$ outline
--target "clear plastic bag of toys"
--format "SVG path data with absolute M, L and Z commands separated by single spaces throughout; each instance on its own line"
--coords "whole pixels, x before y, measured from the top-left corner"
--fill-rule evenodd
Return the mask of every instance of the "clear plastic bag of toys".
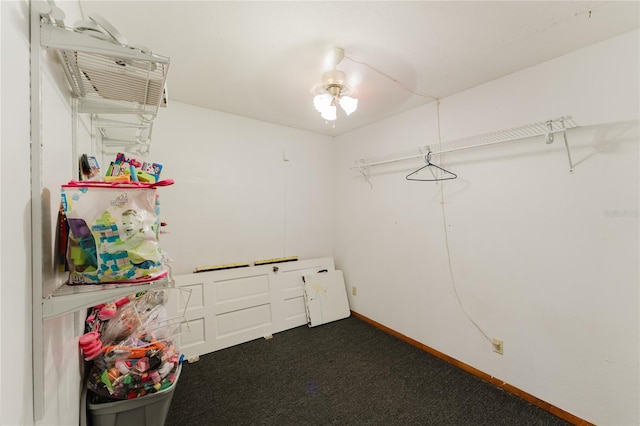
M 68 283 L 72 285 L 131 282 L 131 283 L 152 281 L 166 276 L 168 271 L 159 242 L 159 220 L 156 214 L 156 188 L 173 184 L 173 180 L 167 179 L 156 183 L 128 182 L 71 181 L 61 187 L 61 218 L 66 237 L 66 263 L 69 269 Z
M 158 340 L 144 341 L 133 336 L 120 344 L 105 347 L 103 353 L 95 359 L 87 381 L 87 387 L 98 395 L 112 399 L 132 399 L 159 391 L 170 387 L 174 382 L 176 370 L 180 361 L 180 353 L 172 340 Z
M 87 359 L 87 352 L 83 346 L 82 339 L 86 337 L 87 341 L 99 335 L 100 347 L 98 351 L 92 350 L 92 364 L 87 380 L 87 388 L 97 396 L 107 400 L 130 399 L 153 393 L 170 387 L 174 382 L 177 368 L 182 359 L 179 350 L 179 336 L 188 330 L 185 317 L 175 315 L 175 311 L 180 307 L 186 308 L 190 294 L 189 290 L 170 288 L 153 289 L 141 295 L 137 295 L 127 302 L 122 299 L 106 306 L 115 305 L 115 313 L 107 320 L 103 320 L 98 327 L 81 337 L 81 346 Z M 171 291 L 180 295 L 177 301 L 168 302 Z M 96 315 L 97 320 L 106 315 L 101 315 L 102 307 Z M 91 344 L 87 344 L 87 348 L 92 349 Z

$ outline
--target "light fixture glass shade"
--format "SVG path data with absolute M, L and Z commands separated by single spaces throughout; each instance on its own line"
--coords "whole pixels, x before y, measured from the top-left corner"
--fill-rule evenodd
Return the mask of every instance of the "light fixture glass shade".
M 334 105 L 327 105 L 324 110 L 321 111 L 321 117 L 327 120 L 330 121 L 336 120 L 337 116 L 336 113 L 336 106 Z
M 332 121 L 337 119 L 336 102 L 337 102 L 348 116 L 357 109 L 358 101 L 357 99 L 349 96 L 343 96 L 339 97 L 339 93 L 335 97 L 328 93 L 322 94 L 316 95 L 313 100 L 314 106 L 317 111 L 320 112 L 322 117 L 326 120 Z
M 327 120 L 332 121 L 337 119 L 336 111 L 336 107 L 334 103 L 334 98 L 329 94 L 323 94 L 314 96 L 314 106 L 316 110 L 320 112 L 322 117 Z
M 327 94 L 323 94 L 319 95 L 316 95 L 313 100 L 314 104 L 314 108 L 315 107 L 317 111 L 322 113 L 327 107 L 331 106 L 332 100 L 333 99 L 331 95 Z
M 339 101 L 340 105 L 347 115 L 349 115 L 354 112 L 357 108 L 358 103 L 358 99 L 347 96 L 342 96 Z

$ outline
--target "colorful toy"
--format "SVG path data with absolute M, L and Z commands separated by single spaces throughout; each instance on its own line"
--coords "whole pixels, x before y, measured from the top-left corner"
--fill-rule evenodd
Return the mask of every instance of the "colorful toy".
M 163 167 L 162 164 L 150 162 L 142 162 L 132 157 L 128 157 L 123 153 L 118 153 L 114 161 L 110 164 L 105 176 L 105 181 L 117 181 L 121 179 L 129 181 L 137 181 L 154 183 L 159 181 L 161 172 Z
M 154 163 L 144 162 L 141 168 L 142 171 L 151 175 L 155 178 L 155 182 L 156 181 L 160 180 L 160 175 L 163 167 L 162 164 Z
M 144 182 L 153 183 L 157 181 L 155 177 L 155 176 L 141 170 L 136 170 L 136 173 L 138 181 Z
M 129 175 L 119 175 L 115 176 L 105 176 L 104 178 L 105 182 L 128 182 L 132 181 Z
M 124 153 L 117 153 L 115 161 L 115 164 L 120 165 L 128 164 L 126 165 L 131 166 L 132 166 L 136 168 L 140 168 L 142 167 L 142 163 L 134 158 L 131 157 L 127 158 Z
M 110 320 L 116 315 L 117 307 L 115 303 L 109 303 L 100 309 L 100 310 L 97 315 L 100 320 L 103 321 Z
M 156 341 L 149 345 L 138 347 L 130 347 L 118 345 L 107 346 L 103 351 L 106 358 L 113 359 L 113 365 L 115 365 L 115 359 L 138 359 L 152 355 L 164 349 L 164 343 Z M 148 364 L 148 358 L 144 362 Z M 140 370 L 145 372 L 146 370 Z
M 116 219 L 112 218 L 109 212 L 105 211 L 100 219 L 98 219 L 91 229 L 94 233 L 99 235 L 99 242 L 100 246 L 110 243 L 116 243 L 121 242 Z M 100 252 L 101 264 L 101 269 L 103 272 L 109 269 L 116 272 L 132 268 L 126 251 L 122 251 L 112 254 L 105 252 Z
M 92 331 L 81 336 L 79 340 L 79 344 L 85 356 L 85 360 L 88 361 L 93 359 L 101 353 L 103 348 L 97 331 Z
M 72 256 L 75 262 L 80 262 L 75 265 L 87 267 L 90 266 L 97 267 L 96 248 L 96 243 L 91 231 L 84 220 L 79 218 L 67 218 L 67 222 L 69 226 L 70 232 L 69 238 L 70 238 L 71 249 L 76 249 Z

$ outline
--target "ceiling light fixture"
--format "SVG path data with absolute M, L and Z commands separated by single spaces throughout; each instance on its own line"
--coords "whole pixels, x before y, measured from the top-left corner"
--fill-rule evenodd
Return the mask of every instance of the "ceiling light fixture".
M 313 100 L 314 106 L 324 119 L 328 121 L 334 121 L 337 117 L 337 104 L 341 107 L 348 116 L 357 109 L 358 99 L 352 96 L 354 92 L 353 88 L 346 84 L 346 74 L 342 71 L 336 69 L 336 67 L 344 57 L 344 51 L 341 47 L 333 49 L 334 59 L 334 64 L 333 69 L 324 73 L 322 77 L 321 83 L 312 88 L 312 94 L 315 95 Z

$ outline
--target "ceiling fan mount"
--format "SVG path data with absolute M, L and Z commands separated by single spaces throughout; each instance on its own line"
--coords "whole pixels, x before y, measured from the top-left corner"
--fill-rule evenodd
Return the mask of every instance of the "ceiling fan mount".
M 312 91 L 314 95 L 328 93 L 333 96 L 347 96 L 354 93 L 353 88 L 347 84 L 346 74 L 340 70 L 334 69 L 323 73 L 321 83 L 315 86 Z

